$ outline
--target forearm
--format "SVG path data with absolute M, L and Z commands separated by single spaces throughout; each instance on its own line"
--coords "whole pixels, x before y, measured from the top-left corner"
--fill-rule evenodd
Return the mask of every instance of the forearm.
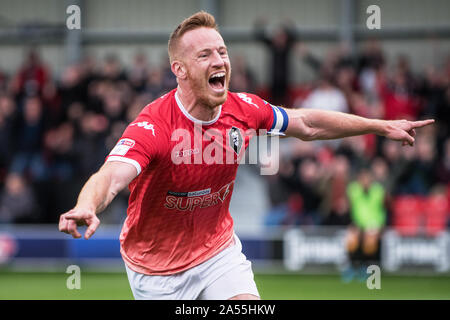
M 96 214 L 104 210 L 114 198 L 116 194 L 114 191 L 111 191 L 111 177 L 100 172 L 95 173 L 97 174 L 92 175 L 83 187 L 78 197 L 76 207 L 81 208 L 87 209 L 96 213 Z
M 383 120 L 368 119 L 354 115 L 339 112 L 309 109 L 299 109 L 295 110 L 287 110 L 289 117 L 289 124 L 286 134 L 308 141 L 313 140 L 337 139 L 352 136 L 374 133 L 380 135 L 385 135 L 385 129 L 386 125 Z

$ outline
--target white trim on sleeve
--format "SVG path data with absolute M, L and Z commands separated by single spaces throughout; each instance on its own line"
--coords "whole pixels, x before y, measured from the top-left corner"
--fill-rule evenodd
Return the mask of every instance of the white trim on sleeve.
M 106 161 L 107 162 L 115 161 L 124 162 L 132 165 L 136 168 L 137 172 L 137 176 L 138 175 L 141 173 L 141 168 L 140 164 L 136 161 L 135 160 L 119 156 L 109 156 Z

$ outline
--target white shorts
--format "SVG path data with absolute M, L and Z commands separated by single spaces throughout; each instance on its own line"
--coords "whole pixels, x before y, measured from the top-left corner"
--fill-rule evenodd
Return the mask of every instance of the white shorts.
M 250 294 L 260 297 L 254 279 L 254 275 L 251 268 L 251 263 L 242 252 L 242 246 L 240 240 L 234 234 L 235 244 L 223 250 L 213 257 L 199 265 L 185 271 L 176 274 L 159 276 L 155 275 L 147 275 L 136 272 L 130 269 L 125 264 L 129 281 L 134 298 L 138 300 L 225 300 L 240 294 Z

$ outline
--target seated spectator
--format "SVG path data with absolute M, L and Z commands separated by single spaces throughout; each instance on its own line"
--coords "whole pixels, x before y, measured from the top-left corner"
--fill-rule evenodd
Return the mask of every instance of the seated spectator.
M 17 98 L 21 98 L 29 96 L 37 96 L 41 95 L 43 89 L 50 76 L 47 68 L 41 60 L 37 50 L 32 49 L 27 52 L 26 59 L 21 67 L 14 77 L 12 81 L 12 89 Z
M 348 199 L 349 197 L 352 224 L 347 233 L 347 248 L 351 262 L 351 266 L 343 273 L 344 281 L 350 281 L 357 273 L 362 281 L 366 279 L 366 268 L 374 261 L 379 260 L 380 235 L 382 230 L 386 223 L 386 211 L 384 203 L 385 191 L 380 183 L 373 181 L 373 173 L 368 169 L 363 169 L 358 173 L 357 180 L 350 183 L 347 189 Z
M 330 170 L 330 174 L 328 179 L 326 179 L 326 194 L 324 203 L 325 207 L 323 208 L 325 215 L 324 219 L 322 222 L 323 225 L 338 226 L 345 226 L 350 224 L 349 201 L 346 192 L 350 173 L 349 162 L 347 158 L 342 155 L 338 155 L 333 160 Z
M 0 223 L 28 223 L 38 221 L 39 218 L 34 195 L 31 188 L 26 181 L 21 175 L 15 173 L 11 173 L 7 176 L 4 189 L 0 193 Z
M 38 97 L 30 97 L 25 100 L 23 113 L 19 120 L 20 129 L 17 144 L 17 151 L 12 160 L 11 166 L 10 170 L 19 174 L 25 174 L 34 179 L 45 179 L 44 165 L 41 151 L 42 143 L 42 139 L 44 132 L 44 117 L 42 103 Z
M 302 103 L 302 107 L 305 108 L 327 110 L 343 112 L 347 112 L 349 111 L 347 102 L 345 96 L 342 91 L 335 86 L 332 81 L 331 75 L 328 71 L 324 70 L 320 79 L 318 87 L 312 91 Z

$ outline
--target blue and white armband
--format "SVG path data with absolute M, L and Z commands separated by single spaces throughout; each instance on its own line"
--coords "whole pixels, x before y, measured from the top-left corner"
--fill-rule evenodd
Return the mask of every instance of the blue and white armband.
M 288 126 L 288 122 L 289 122 L 288 116 L 285 110 L 279 107 L 269 104 L 271 107 L 273 112 L 274 118 L 274 120 L 271 128 L 269 132 L 268 131 L 268 135 L 285 135 L 284 131 L 285 132 Z

